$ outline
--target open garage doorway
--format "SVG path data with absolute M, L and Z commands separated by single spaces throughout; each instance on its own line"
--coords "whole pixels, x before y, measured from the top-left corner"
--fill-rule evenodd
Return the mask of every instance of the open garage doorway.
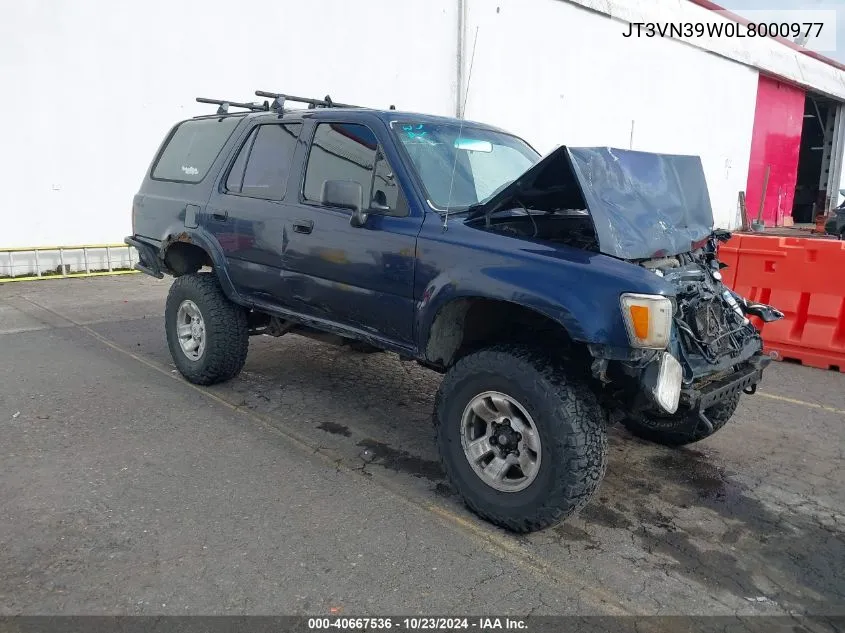
M 838 200 L 839 179 L 835 178 L 831 184 L 831 161 L 834 142 L 835 122 L 838 106 L 837 102 L 809 93 L 805 97 L 804 110 L 792 213 L 794 223 L 813 223 L 817 216 L 825 213 L 829 188 L 835 206 Z

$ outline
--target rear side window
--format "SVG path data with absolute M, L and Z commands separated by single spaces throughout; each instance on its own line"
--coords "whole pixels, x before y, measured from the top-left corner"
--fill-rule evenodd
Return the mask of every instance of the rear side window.
M 226 181 L 226 192 L 252 197 L 277 200 L 283 197 L 292 159 L 301 127 L 299 123 L 293 124 L 267 124 L 256 127 L 242 146 L 233 164 Z
M 198 119 L 186 121 L 180 124 L 172 134 L 160 155 L 152 171 L 152 175 L 154 179 L 193 183 L 201 181 L 205 176 L 224 145 L 241 119 L 239 116 L 220 118 Z

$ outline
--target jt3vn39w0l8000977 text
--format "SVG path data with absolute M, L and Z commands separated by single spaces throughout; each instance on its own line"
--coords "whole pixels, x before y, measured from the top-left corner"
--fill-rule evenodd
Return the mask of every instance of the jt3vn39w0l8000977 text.
M 699 38 L 703 37 L 716 38 L 722 37 L 735 38 L 757 37 L 808 38 L 820 38 L 824 26 L 824 22 L 750 22 L 746 24 L 735 22 L 669 22 L 665 23 L 645 22 L 631 22 L 623 29 L 622 36 L 628 38 L 652 37 Z

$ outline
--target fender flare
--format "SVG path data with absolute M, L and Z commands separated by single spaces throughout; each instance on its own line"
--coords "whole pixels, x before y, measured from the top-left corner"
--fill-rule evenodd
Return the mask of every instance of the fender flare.
M 529 295 L 523 291 L 520 295 L 509 298 L 501 295 L 463 286 L 459 291 L 457 284 L 447 283 L 434 290 L 426 293 L 418 304 L 416 328 L 417 334 L 417 348 L 421 356 L 431 362 L 437 362 L 438 358 L 429 358 L 432 337 L 441 316 L 447 319 L 460 320 L 462 327 L 466 312 L 460 303 L 481 300 L 495 301 L 508 304 L 531 311 L 548 318 L 558 324 L 573 341 L 585 341 L 589 340 L 577 318 L 564 306 L 552 302 L 539 295 Z M 456 306 L 455 314 L 451 316 L 446 312 L 452 306 Z
M 205 251 L 211 260 L 215 274 L 225 295 L 235 303 L 251 308 L 252 304 L 244 299 L 235 287 L 230 276 L 226 257 L 219 243 L 213 235 L 201 228 L 186 228 L 180 225 L 178 233 L 170 233 L 161 243 L 159 251 L 159 258 L 164 265 L 167 250 L 175 243 L 182 243 L 194 245 Z

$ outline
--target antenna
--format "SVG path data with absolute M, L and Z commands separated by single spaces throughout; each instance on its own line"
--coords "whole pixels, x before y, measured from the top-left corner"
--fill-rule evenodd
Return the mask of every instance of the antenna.
M 471 79 L 479 27 L 477 26 L 475 32 L 471 57 L 467 78 L 467 84 L 459 119 L 460 121 L 458 133 L 458 140 L 461 136 L 465 116 L 466 105 L 468 97 Z M 455 158 L 454 158 L 446 209 L 444 217 L 443 228 L 445 232 L 448 228 L 448 224 L 449 210 L 451 203 L 458 155 L 455 147 Z

